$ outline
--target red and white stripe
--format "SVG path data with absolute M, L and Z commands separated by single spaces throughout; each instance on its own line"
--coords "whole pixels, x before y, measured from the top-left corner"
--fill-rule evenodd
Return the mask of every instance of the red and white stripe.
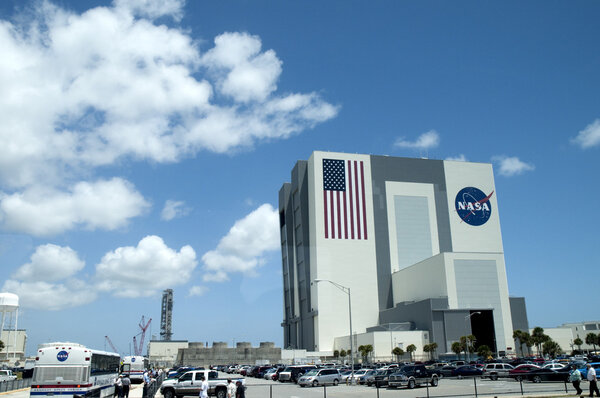
M 326 239 L 354 239 L 365 240 L 368 238 L 367 231 L 367 224 L 365 194 L 365 173 L 363 161 L 347 160 L 345 163 L 345 171 L 346 191 L 335 191 L 323 190 L 324 202 L 324 234 Z

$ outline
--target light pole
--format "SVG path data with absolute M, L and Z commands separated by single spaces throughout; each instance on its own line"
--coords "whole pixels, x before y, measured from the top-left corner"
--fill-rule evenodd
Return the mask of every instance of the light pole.
M 469 340 L 467 335 L 465 335 L 465 340 L 466 347 L 465 347 L 467 358 L 467 363 L 468 365 L 470 361 L 469 348 Z M 472 316 L 477 314 L 481 314 L 480 310 L 475 312 L 471 313 L 465 317 L 465 329 L 467 334 L 469 330 L 469 328 L 467 328 L 467 322 Z
M 324 282 L 328 282 L 332 284 L 336 287 L 341 290 L 348 295 L 349 318 L 350 344 L 351 369 L 351 383 L 355 385 L 356 381 L 354 378 L 354 366 L 353 343 L 352 319 L 351 314 L 351 292 L 349 287 L 346 287 L 330 280 L 326 279 L 314 279 L 314 283 Z

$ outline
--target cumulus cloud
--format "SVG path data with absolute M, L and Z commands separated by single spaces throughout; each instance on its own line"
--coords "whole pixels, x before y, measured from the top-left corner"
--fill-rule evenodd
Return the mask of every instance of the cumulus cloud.
M 593 123 L 589 124 L 586 128 L 580 131 L 577 136 L 572 139 L 571 142 L 579 146 L 583 149 L 594 147 L 600 145 L 600 119 L 596 119 Z
M 185 202 L 181 201 L 167 200 L 165 204 L 161 213 L 161 219 L 165 221 L 169 221 L 175 218 L 181 217 L 187 215 L 191 209 L 185 206 Z
M 41 281 L 48 282 L 53 282 L 68 278 L 84 268 L 85 264 L 82 260 L 80 260 L 77 253 L 69 247 L 63 247 L 52 244 L 46 244 L 37 247 L 35 252 L 31 257 L 31 261 L 19 267 L 12 277 L 19 280 L 27 282 L 37 282 Z
M 178 252 L 168 247 L 159 236 L 147 236 L 140 241 L 136 247 L 128 246 L 119 248 L 104 255 L 100 263 L 96 265 L 95 281 L 99 290 L 109 292 L 118 297 L 137 297 L 150 296 L 164 289 L 188 282 L 192 272 L 197 265 L 196 254 L 192 247 L 185 245 Z
M 499 174 L 501 175 L 510 177 L 511 176 L 523 174 L 525 172 L 529 171 L 533 171 L 536 167 L 532 164 L 526 163 L 515 157 L 500 156 L 496 156 L 491 159 L 499 168 Z
M 20 305 L 25 308 L 33 308 L 39 310 L 59 310 L 84 305 L 94 301 L 97 297 L 96 289 L 85 282 L 77 279 L 70 279 L 62 283 L 51 283 L 42 281 L 30 282 L 23 282 L 15 280 L 7 280 L 2 287 L 3 291 L 8 291 L 17 294 L 19 298 Z
M 264 256 L 267 252 L 276 250 L 280 247 L 279 222 L 278 212 L 269 204 L 264 204 L 235 223 L 228 233 L 220 241 L 216 249 L 205 253 L 202 257 L 205 272 L 204 281 L 210 281 L 221 282 L 229 279 L 229 274 L 235 272 L 250 274 L 255 273 L 257 268 L 264 264 Z
M 61 180 L 65 174 L 88 170 L 126 158 L 159 162 L 174 162 L 203 150 L 223 153 L 253 145 L 259 141 L 286 138 L 336 116 L 339 107 L 327 103 L 317 93 L 298 93 L 276 94 L 277 82 L 282 72 L 282 62 L 273 50 L 263 50 L 260 38 L 246 33 L 225 33 L 215 38 L 214 47 L 201 54 L 198 42 L 183 28 L 154 24 L 153 17 L 176 16 L 182 12 L 182 1 L 123 0 L 110 7 L 99 7 L 77 14 L 46 2 L 38 2 L 33 17 L 23 15 L 11 21 L 0 20 L 0 44 L 3 50 L 0 62 L 0 126 L 0 141 L 9 144 L 0 146 L 0 181 L 12 187 L 24 187 L 41 180 Z
M 0 224 L 4 229 L 17 232 L 22 232 L 38 236 L 45 236 L 72 229 L 79 226 L 92 230 L 99 229 L 113 230 L 125 226 L 131 218 L 138 216 L 144 212 L 150 206 L 139 192 L 128 182 L 119 178 L 114 178 L 110 180 L 101 180 L 94 182 L 80 182 L 76 184 L 67 192 L 60 191 L 52 188 L 32 187 L 20 193 L 6 194 L 0 193 Z
M 193 286 L 189 289 L 188 296 L 190 297 L 197 296 L 201 296 L 207 293 L 209 290 L 206 286 L 202 286 L 196 285 L 197 286 Z
M 399 138 L 395 141 L 394 146 L 402 148 L 421 149 L 427 149 L 437 147 L 439 144 L 440 138 L 438 133 L 434 129 L 420 135 L 415 141 L 411 141 L 407 140 L 403 137 Z
M 464 154 L 460 154 L 457 156 L 452 157 L 448 157 L 444 160 L 451 161 L 459 161 L 464 162 L 468 161 L 468 160 Z

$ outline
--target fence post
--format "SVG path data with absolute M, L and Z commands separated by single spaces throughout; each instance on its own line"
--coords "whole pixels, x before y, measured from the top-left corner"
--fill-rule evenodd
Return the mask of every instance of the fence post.
M 273 385 L 272 384 L 269 386 L 270 392 L 270 398 L 272 398 L 273 397 L 272 390 Z
M 564 381 L 565 389 L 565 393 L 568 394 L 567 383 L 568 382 Z
M 479 397 L 478 396 L 476 381 L 476 376 L 473 377 L 474 382 L 475 396 L 475 397 Z
M 426 383 L 427 391 L 427 398 L 429 398 L 429 382 Z
M 375 385 L 376 385 L 377 394 L 377 398 L 379 398 L 379 385 L 376 381 Z
M 324 392 L 324 398 L 328 397 L 327 396 L 326 390 L 326 386 L 324 383 L 323 387 L 324 391 L 323 394 Z
M 520 383 L 521 395 L 524 395 L 523 388 L 522 378 L 520 378 L 519 381 Z

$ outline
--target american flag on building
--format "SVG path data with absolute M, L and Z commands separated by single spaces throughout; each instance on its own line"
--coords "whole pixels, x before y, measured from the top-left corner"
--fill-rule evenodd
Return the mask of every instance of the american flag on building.
M 367 240 L 367 235 L 364 173 L 364 162 L 355 160 L 323 159 L 323 187 L 324 209 L 324 235 L 326 239 L 350 239 Z

